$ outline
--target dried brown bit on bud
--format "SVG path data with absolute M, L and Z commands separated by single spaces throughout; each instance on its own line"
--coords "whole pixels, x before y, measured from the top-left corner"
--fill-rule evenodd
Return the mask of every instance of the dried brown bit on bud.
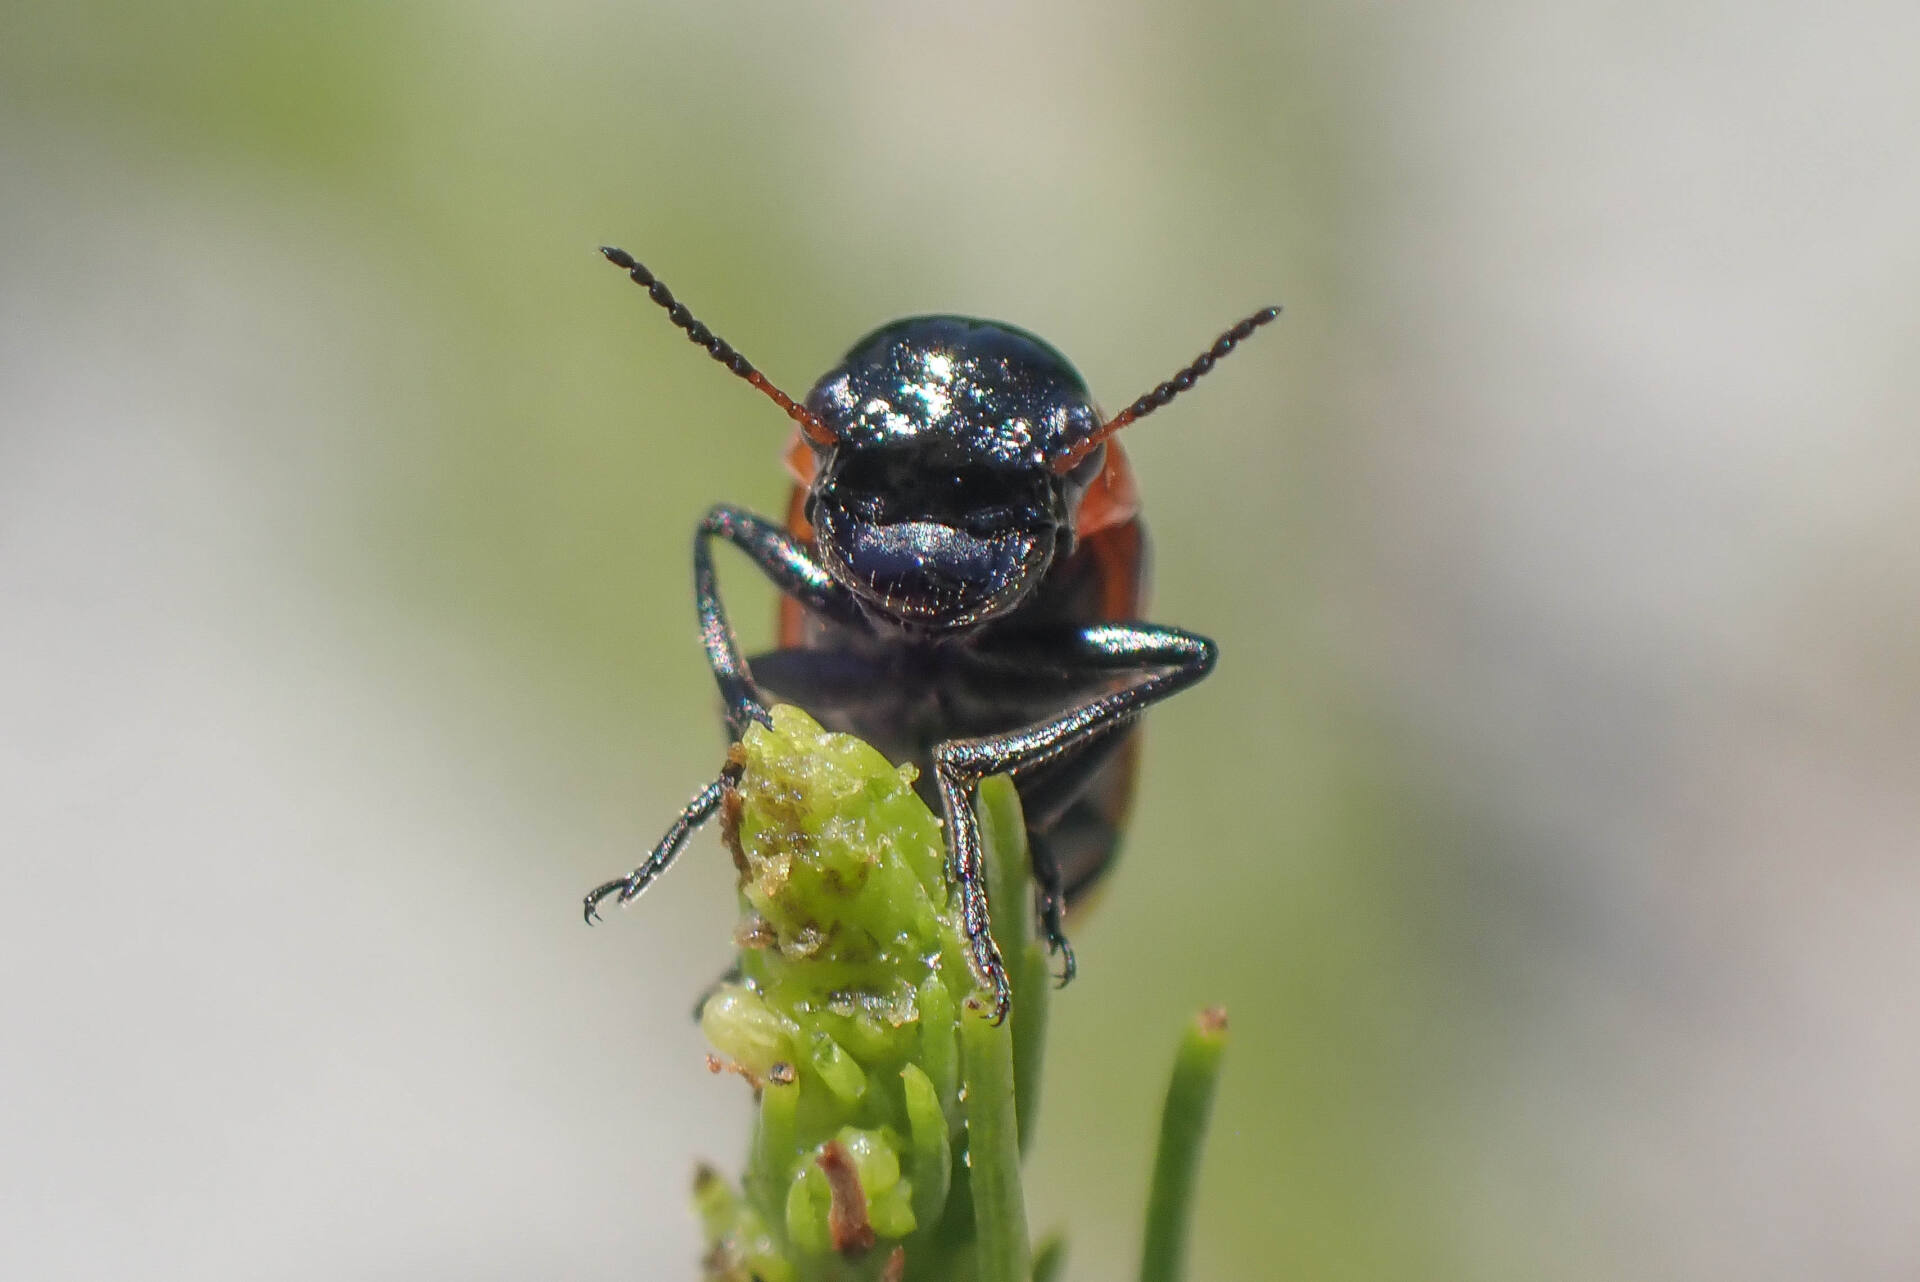
M 875 1234 L 868 1215 L 867 1199 L 851 1157 L 842 1143 L 836 1139 L 823 1146 L 816 1162 L 828 1179 L 831 1197 L 828 1215 L 828 1226 L 833 1249 L 843 1257 L 856 1258 L 871 1249 L 875 1242 Z

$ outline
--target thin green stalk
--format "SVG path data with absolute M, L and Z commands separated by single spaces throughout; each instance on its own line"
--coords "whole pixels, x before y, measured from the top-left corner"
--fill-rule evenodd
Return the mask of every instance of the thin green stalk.
M 978 1248 L 978 1277 L 981 1282 L 1029 1282 L 1032 1273 L 1030 1249 L 1019 1167 L 1018 1124 L 1014 1102 L 1013 1031 L 1007 1023 L 995 1024 L 976 1011 L 962 1017 L 961 1038 L 965 1068 L 968 1156 Z
M 1224 1011 L 1216 1007 L 1201 1013 L 1187 1031 L 1180 1045 L 1165 1102 L 1149 1200 L 1140 1282 L 1180 1282 L 1185 1273 L 1186 1248 L 1197 1168 L 1227 1039 L 1227 1023 Z
M 994 911 L 995 933 L 1011 978 L 1014 1002 L 1012 1013 L 1015 1097 L 1020 1151 L 1024 1156 L 1036 1134 L 1045 1037 L 1052 989 L 1052 977 L 1045 949 L 1033 939 L 1033 916 L 1027 906 L 1031 901 L 1030 853 L 1017 790 L 1009 777 L 997 776 L 981 782 L 976 803 L 989 867 L 989 902 Z
M 1017 790 L 1009 777 L 996 775 L 979 783 L 974 810 L 979 819 L 988 876 L 989 903 L 994 912 L 994 937 L 1010 967 L 1016 967 L 1033 938 L 1033 914 L 1027 907 L 1030 876 L 1025 828 Z
M 1065 1263 L 1067 1252 L 1065 1239 L 1056 1233 L 1046 1239 L 1035 1252 L 1033 1271 L 1033 1282 L 1056 1282 Z

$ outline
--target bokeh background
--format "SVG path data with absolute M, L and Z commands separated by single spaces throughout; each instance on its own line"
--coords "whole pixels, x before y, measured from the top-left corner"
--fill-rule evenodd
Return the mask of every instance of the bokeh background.
M 1177 1027 L 1201 1003 L 1226 1002 L 1237 1032 L 1204 1179 L 1194 1274 L 1201 1279 L 1911 1278 L 1920 1267 L 1920 799 L 1919 89 L 1920 8 L 1908 3 L 1101 4 L 27 3 L 0 10 L 0 1251 L 9 1278 L 692 1278 L 698 1245 L 684 1195 L 695 1159 L 738 1164 L 748 1113 L 738 1081 L 708 1077 L 687 1008 L 727 955 L 729 873 L 710 834 L 640 906 L 592 933 L 578 923 L 580 892 L 632 863 L 715 762 L 720 740 L 686 585 L 690 525 L 718 497 L 779 510 L 784 421 L 692 350 L 592 249 L 625 243 L 770 374 L 798 392 L 872 324 L 915 311 L 968 311 L 1027 325 L 1070 353 L 1110 408 L 1145 390 L 1253 306 L 1282 300 L 1285 319 L 1130 441 L 1157 537 L 1156 615 L 1220 639 L 1218 675 L 1152 716 L 1145 787 L 1124 866 L 1079 934 L 1083 978 L 1057 1003 L 1034 1220 L 1071 1228 L 1076 1279 L 1130 1271 L 1157 1101 Z M 769 597 L 728 563 L 735 614 L 764 640 Z

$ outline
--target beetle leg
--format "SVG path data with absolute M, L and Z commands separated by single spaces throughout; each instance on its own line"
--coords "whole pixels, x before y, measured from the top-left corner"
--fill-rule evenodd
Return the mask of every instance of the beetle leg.
M 588 925 L 594 924 L 598 917 L 598 906 L 608 898 L 617 895 L 617 903 L 623 905 L 633 900 L 661 873 L 672 863 L 693 830 L 708 819 L 719 806 L 726 790 L 739 780 L 740 768 L 729 763 L 717 779 L 700 790 L 677 817 L 646 859 L 624 878 L 612 880 L 597 887 L 584 898 L 584 916 Z
M 804 606 L 837 619 L 852 620 L 858 616 L 851 594 L 835 582 L 813 557 L 807 546 L 779 525 L 733 505 L 719 504 L 710 509 L 697 528 L 694 550 L 695 597 L 706 655 L 724 701 L 729 738 L 737 742 L 751 721 L 768 722 L 767 700 L 755 682 L 722 606 L 709 543 L 716 536 L 740 548 L 781 592 L 798 600 Z
M 1047 839 L 1036 833 L 1029 832 L 1029 849 L 1034 880 L 1038 894 L 1039 915 L 1050 953 L 1062 955 L 1062 969 L 1057 979 L 1057 986 L 1062 987 L 1071 982 L 1077 972 L 1077 965 L 1072 948 L 1064 932 L 1063 917 L 1066 899 L 1061 872 Z
M 982 778 L 1001 773 L 1017 774 L 1130 724 L 1149 706 L 1200 681 L 1213 669 L 1218 649 L 1206 638 L 1177 629 L 1146 624 L 1100 624 L 1068 633 L 1059 661 L 1085 671 L 1155 670 L 1139 681 L 1076 706 L 1055 717 L 1003 734 L 943 742 L 933 747 L 933 765 L 947 827 L 951 876 L 959 893 L 970 961 L 977 978 L 992 990 L 994 1019 L 1004 1019 L 1012 1002 L 1003 960 L 991 935 L 979 825 L 972 806 L 973 789 Z
M 720 600 L 709 544 L 714 537 L 723 538 L 742 550 L 780 590 L 810 608 L 839 619 L 857 613 L 851 599 L 811 557 L 805 546 L 779 526 L 731 505 L 715 505 L 702 520 L 696 532 L 694 548 L 695 597 L 707 658 L 724 699 L 729 738 L 737 742 L 752 721 L 768 722 L 766 699 L 755 683 Z M 584 898 L 584 916 L 589 925 L 597 919 L 599 905 L 612 896 L 622 905 L 630 902 L 670 865 L 695 827 L 706 821 L 718 807 L 727 788 L 739 779 L 739 767 L 730 764 L 715 781 L 702 788 L 682 811 L 646 859 L 626 877 L 601 884 Z

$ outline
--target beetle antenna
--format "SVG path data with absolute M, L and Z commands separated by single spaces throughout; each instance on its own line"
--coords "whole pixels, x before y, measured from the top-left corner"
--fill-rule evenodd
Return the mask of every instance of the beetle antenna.
M 828 446 L 835 443 L 835 436 L 818 418 L 775 386 L 741 354 L 693 316 L 683 303 L 678 302 L 665 284 L 624 250 L 604 245 L 599 251 L 608 261 L 625 271 L 634 283 L 647 289 L 650 298 L 667 311 L 670 322 L 683 330 L 691 341 L 705 349 L 711 357 L 774 401 L 816 445 Z
M 1171 378 L 1137 399 L 1123 411 L 1108 420 L 1054 463 L 1054 470 L 1064 473 L 1097 448 L 1110 436 L 1165 405 L 1192 386 L 1197 379 L 1211 370 L 1218 361 L 1230 353 L 1256 330 L 1277 318 L 1283 309 L 1271 305 L 1248 316 L 1220 335 L 1210 348 Z

